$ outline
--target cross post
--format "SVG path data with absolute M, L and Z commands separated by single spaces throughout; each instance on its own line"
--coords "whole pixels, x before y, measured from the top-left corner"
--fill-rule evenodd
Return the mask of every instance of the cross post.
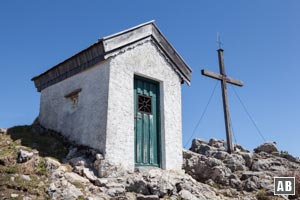
M 224 113 L 226 131 L 227 145 L 227 149 L 228 153 L 232 153 L 234 150 L 232 139 L 231 126 L 230 119 L 229 106 L 227 92 L 227 83 L 229 83 L 238 86 L 243 86 L 243 84 L 241 81 L 233 79 L 229 77 L 227 77 L 225 70 L 223 54 L 224 50 L 220 48 L 216 51 L 218 52 L 218 56 L 219 64 L 220 74 L 219 74 L 202 69 L 201 74 L 221 81 L 222 96 Z

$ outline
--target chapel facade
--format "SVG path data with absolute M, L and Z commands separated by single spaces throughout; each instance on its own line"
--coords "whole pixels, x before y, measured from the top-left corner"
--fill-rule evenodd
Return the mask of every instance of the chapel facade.
M 153 22 L 151 21 L 101 39 L 94 44 L 32 79 L 37 89 L 41 94 L 39 120 L 42 126 L 59 132 L 70 139 L 80 144 L 89 146 L 99 150 L 111 164 L 121 165 L 128 170 L 132 170 L 140 166 L 151 166 L 177 170 L 182 168 L 182 139 L 181 106 L 181 84 L 185 83 L 190 84 L 191 70 Z

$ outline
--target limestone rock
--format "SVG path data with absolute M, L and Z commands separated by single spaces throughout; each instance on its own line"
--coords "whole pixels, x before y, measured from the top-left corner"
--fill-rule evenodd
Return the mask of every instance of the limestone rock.
M 286 152 L 284 153 L 279 154 L 280 157 L 281 155 L 281 157 L 286 159 L 292 162 L 299 163 L 300 165 L 300 159 L 299 158 L 295 158 L 295 157 Z
M 100 159 L 96 159 L 93 164 L 94 169 L 98 172 L 98 176 L 101 178 L 111 178 L 123 176 L 126 174 L 126 171 L 120 166 L 113 165 L 111 164 L 106 160 L 101 160 L 101 157 Z
M 20 178 L 25 181 L 30 181 L 33 180 L 29 177 L 31 176 L 25 175 L 20 175 Z
M 81 166 L 86 167 L 88 166 L 88 163 L 87 158 L 86 158 L 82 156 L 78 156 L 80 157 L 75 157 L 69 160 L 69 162 L 73 167 L 77 166 Z
M 194 178 L 197 180 L 201 181 L 205 181 L 211 178 L 214 182 L 227 185 L 229 184 L 229 180 L 228 177 L 233 174 L 232 173 L 230 169 L 223 164 L 220 160 L 213 158 L 205 157 L 207 156 L 197 154 L 190 151 L 184 151 L 183 154 L 184 161 L 183 162 L 183 169 Z
M 18 163 L 22 163 L 26 162 L 32 158 L 34 154 L 35 153 L 24 150 L 20 149 L 18 153 L 17 161 Z
M 251 168 L 253 159 L 253 157 L 252 153 L 244 152 L 239 152 L 238 154 L 242 156 L 245 161 L 245 166 L 249 168 Z
M 105 178 L 97 178 L 94 183 L 95 185 L 101 187 L 106 186 L 107 183 L 108 185 L 108 180 Z
M 140 200 L 159 200 L 159 197 L 156 195 L 147 195 L 137 194 L 137 198 L 135 199 Z
M 56 183 L 51 183 L 49 187 L 48 186 L 48 191 L 51 192 L 55 192 L 57 189 L 56 185 L 54 184 Z
M 179 193 L 180 196 L 182 200 L 198 200 L 198 198 L 196 197 L 190 192 L 186 190 L 181 190 Z
M 216 148 L 213 147 L 206 143 L 205 143 L 200 139 L 195 139 L 192 141 L 192 145 L 190 149 L 190 150 L 196 153 L 198 153 L 203 155 L 207 155 L 211 152 L 209 151 L 216 151 Z
M 240 155 L 236 154 L 230 154 L 224 161 L 225 165 L 233 171 L 241 171 L 245 170 L 245 162 L 244 158 Z
M 229 155 L 230 154 L 225 151 L 213 151 L 215 152 L 211 152 L 210 155 L 211 156 L 217 159 L 221 160 L 225 160 Z
M 232 174 L 230 169 L 226 167 L 222 166 L 215 166 L 217 167 L 213 167 L 211 172 L 210 173 L 210 178 L 215 181 L 214 182 L 224 185 L 229 185 L 229 178 Z
M 71 185 L 66 188 L 64 188 L 62 195 L 64 200 L 76 200 L 78 197 L 83 196 L 85 195 L 77 188 L 73 185 Z
M 7 129 L 1 128 L 0 129 L 0 134 L 5 134 L 7 131 Z
M 284 171 L 285 167 L 284 167 L 282 162 L 281 161 L 281 160 L 274 158 L 269 158 L 265 159 L 258 159 L 254 161 L 253 162 L 251 170 L 256 171 L 268 171 L 266 170 L 273 171 L 277 170 L 281 171 Z
M 298 172 L 300 168 L 299 160 L 286 152 L 278 152 L 271 148 L 267 149 L 265 144 L 261 145 L 257 152 L 251 153 L 246 150 L 240 145 L 235 145 L 235 150 L 231 155 L 224 150 L 226 144 L 223 140 L 211 139 L 208 143 L 200 139 L 194 139 L 191 149 L 194 151 L 183 150 L 183 167 L 184 171 L 168 171 L 153 167 L 141 167 L 133 173 L 128 172 L 117 166 L 110 164 L 102 154 L 91 148 L 73 145 L 69 146 L 69 153 L 63 164 L 52 158 L 45 157 L 45 166 L 49 175 L 42 178 L 35 176 L 39 174 L 28 174 L 27 171 L 22 171 L 23 175 L 13 173 L 8 175 L 8 179 L 11 184 L 16 184 L 19 179 L 28 184 L 32 179 L 38 183 L 38 188 L 43 188 L 49 185 L 45 192 L 49 195 L 50 199 L 80 199 L 84 198 L 88 200 L 121 199 L 128 200 L 145 199 L 150 200 L 166 199 L 175 200 L 179 199 L 222 200 L 238 199 L 251 200 L 256 199 L 256 194 L 261 190 L 265 190 L 265 194 L 269 196 L 273 196 L 273 177 L 278 176 L 284 176 L 293 171 Z M 36 167 L 41 163 L 42 158 L 34 152 L 23 150 L 19 150 L 18 157 L 24 163 L 18 163 L 19 168 Z M 15 156 L 9 157 L 1 158 L 0 164 L 6 167 L 15 162 Z M 22 195 L 21 191 L 17 191 L 19 196 L 13 198 L 10 193 L 7 198 L 37 199 L 36 196 L 30 194 Z M 2 144 L 9 144 L 5 140 Z M 24 149 L 21 145 L 17 149 Z
M 88 183 L 89 181 L 89 180 L 75 173 L 71 172 L 68 172 L 64 174 L 64 177 L 71 183 L 79 182 L 80 183 Z
M 46 157 L 45 160 L 45 165 L 47 170 L 54 170 L 58 169 L 61 165 L 60 162 L 52 158 L 48 157 Z
M 11 198 L 18 198 L 20 196 L 17 194 L 11 194 Z
M 125 189 L 122 187 L 117 187 L 115 188 L 114 186 L 113 188 L 109 188 L 106 192 L 109 196 L 114 197 L 118 196 L 125 193 Z
M 82 171 L 83 175 L 84 176 L 88 179 L 93 182 L 96 181 L 97 178 L 92 171 L 88 168 L 84 168 Z
M 236 174 L 231 174 L 233 175 L 229 176 L 229 184 L 232 188 L 236 188 L 237 190 L 241 190 L 242 188 L 242 182 Z
M 131 192 L 133 192 L 138 193 L 146 195 L 150 195 L 150 193 L 149 189 L 147 185 L 147 182 L 139 177 L 128 177 L 127 182 L 126 191 Z
M 250 192 L 254 191 L 258 189 L 257 180 L 256 178 L 258 177 L 255 178 L 255 179 L 252 177 L 248 179 L 244 182 L 244 188 L 243 186 L 244 190 L 245 190 L 249 192 Z
M 213 138 L 211 139 L 210 139 L 208 144 L 213 147 L 217 148 L 218 149 L 223 148 L 221 149 L 226 148 L 226 142 L 224 140 L 220 140 Z
M 265 152 L 267 153 L 278 152 L 278 150 L 275 143 L 271 142 L 267 142 L 263 144 L 254 149 L 255 154 L 256 153 Z

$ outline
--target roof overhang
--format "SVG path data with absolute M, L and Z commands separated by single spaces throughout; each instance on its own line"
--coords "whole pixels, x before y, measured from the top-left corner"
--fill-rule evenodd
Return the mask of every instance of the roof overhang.
M 190 83 L 192 70 L 190 68 L 181 57 L 160 31 L 153 21 L 151 21 L 137 26 L 112 35 L 100 39 L 94 44 L 55 66 L 43 73 L 31 79 L 34 81 L 36 87 L 39 92 L 44 89 L 52 85 L 65 79 L 81 72 L 93 66 L 97 63 L 106 59 L 109 58 L 112 53 L 129 45 L 131 45 L 142 40 L 146 38 L 151 37 L 155 44 L 159 47 L 172 63 L 176 67 L 176 71 L 182 80 L 182 83 L 186 82 L 189 86 Z

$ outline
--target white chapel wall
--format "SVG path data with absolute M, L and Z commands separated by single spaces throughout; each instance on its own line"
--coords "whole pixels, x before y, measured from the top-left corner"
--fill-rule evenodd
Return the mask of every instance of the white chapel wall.
M 106 145 L 107 159 L 116 164 L 122 163 L 126 169 L 134 169 L 134 109 L 133 88 L 134 74 L 140 75 L 160 82 L 160 105 L 161 114 L 162 156 L 162 167 L 165 169 L 181 169 L 182 165 L 182 136 L 181 113 L 181 84 L 178 76 L 164 57 L 158 50 L 158 48 L 149 40 L 140 44 L 123 51 L 111 58 L 108 104 L 107 144 Z
M 66 136 L 80 144 L 88 145 L 103 152 L 105 151 L 107 112 L 108 86 L 109 76 L 109 63 L 106 61 L 97 64 L 93 67 L 85 71 L 42 90 L 41 97 L 39 120 L 42 125 L 50 129 L 60 132 Z M 72 103 L 71 99 L 65 98 L 65 95 L 81 87 L 81 92 L 79 93 L 78 102 Z

